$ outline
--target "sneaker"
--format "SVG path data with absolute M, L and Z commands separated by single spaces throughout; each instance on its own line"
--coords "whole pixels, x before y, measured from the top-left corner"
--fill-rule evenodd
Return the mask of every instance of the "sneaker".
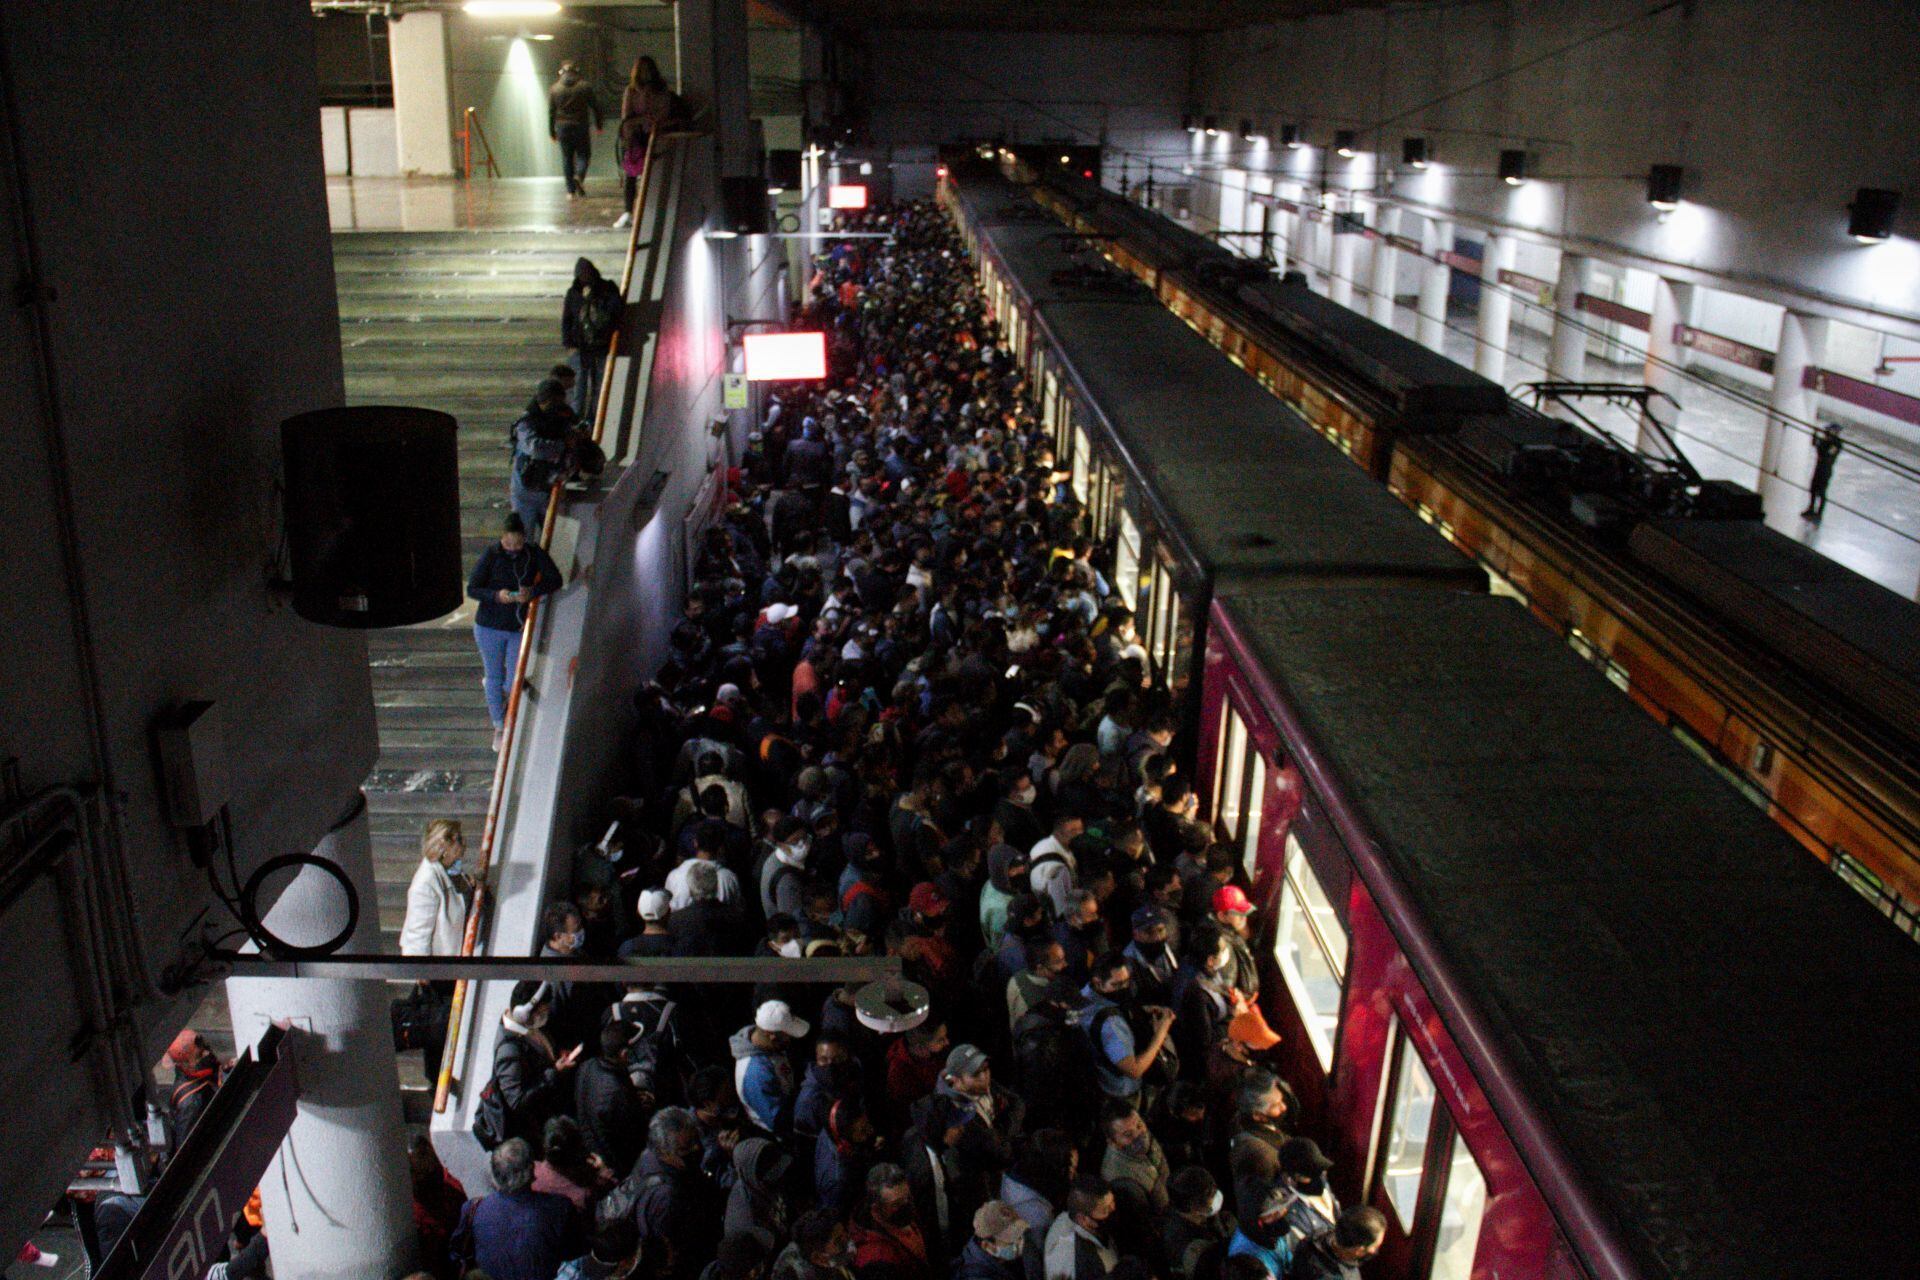
M 629 227 L 632 222 L 632 213 L 630 211 L 622 213 L 618 219 L 614 222 L 613 227 L 617 229 Z
M 493 733 L 492 744 L 493 751 L 497 754 L 502 750 L 505 740 L 504 728 L 496 728 Z

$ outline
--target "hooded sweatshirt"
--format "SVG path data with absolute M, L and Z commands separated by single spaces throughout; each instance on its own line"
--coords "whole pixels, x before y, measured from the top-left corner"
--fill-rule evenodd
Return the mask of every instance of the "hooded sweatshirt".
M 783 1134 L 789 1129 L 796 1090 L 793 1068 L 784 1053 L 770 1053 L 757 1048 L 752 1039 L 753 1025 L 747 1025 L 730 1036 L 729 1047 L 735 1062 L 736 1091 L 750 1119 L 768 1134 Z
M 1011 880 L 1007 871 L 1015 862 L 1026 861 L 1016 848 L 1005 843 L 994 846 L 988 853 L 989 883 L 981 890 L 979 917 L 983 940 L 988 948 L 997 948 L 1006 927 L 1006 916 L 1012 897 L 1021 890 Z
M 780 1187 L 770 1184 L 766 1178 L 767 1169 L 781 1156 L 779 1150 L 768 1139 L 756 1137 L 742 1140 L 735 1148 L 732 1159 L 736 1180 L 729 1194 L 724 1217 L 724 1234 L 757 1234 L 770 1249 L 777 1248 L 787 1239 L 790 1230 L 787 1211 Z

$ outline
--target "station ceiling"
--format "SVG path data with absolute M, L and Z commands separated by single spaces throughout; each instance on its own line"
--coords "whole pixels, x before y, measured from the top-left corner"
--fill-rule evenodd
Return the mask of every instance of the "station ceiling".
M 787 6 L 846 27 L 1161 34 L 1197 34 L 1354 9 L 1381 7 L 1382 0 L 790 0 Z

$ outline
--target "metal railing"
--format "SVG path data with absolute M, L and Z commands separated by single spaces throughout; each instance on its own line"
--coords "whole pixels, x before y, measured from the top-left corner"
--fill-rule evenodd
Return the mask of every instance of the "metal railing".
M 477 133 L 484 155 L 484 164 L 491 178 L 500 178 L 500 169 L 496 162 L 476 108 L 469 106 L 464 109 L 462 129 L 457 133 L 462 143 L 463 163 L 463 177 L 469 181 L 474 175 L 473 150 L 473 140 Z
M 518 716 L 542 601 L 536 598 L 528 604 L 503 723 L 502 745 L 497 757 L 489 800 L 472 877 L 475 888 L 467 916 L 459 956 L 473 957 L 489 900 L 491 864 L 516 747 Z M 434 1113 L 444 1113 L 451 1092 L 453 1067 L 459 1052 L 470 979 L 457 979 L 450 1008 L 445 1046 L 435 1082 Z M 647 199 L 653 167 L 653 143 L 650 137 L 632 210 L 634 233 L 630 235 L 622 278 L 622 298 L 631 277 L 641 215 Z M 597 446 L 603 438 L 609 394 L 620 345 L 620 330 L 616 330 L 606 359 L 594 415 L 592 437 Z M 564 495 L 564 474 L 552 485 L 540 533 L 540 546 L 549 547 Z

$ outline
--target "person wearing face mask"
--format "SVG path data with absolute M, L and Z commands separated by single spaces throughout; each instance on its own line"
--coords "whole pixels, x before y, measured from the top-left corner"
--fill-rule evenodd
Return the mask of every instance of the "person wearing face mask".
M 821 1208 L 802 1213 L 794 1223 L 793 1239 L 775 1260 L 769 1280 L 851 1280 L 852 1248 L 846 1227 L 837 1213 Z
M 1108 937 L 1098 898 L 1090 889 L 1081 888 L 1067 891 L 1053 934 L 1064 948 L 1067 962 L 1067 976 L 1081 982 L 1087 981 L 1093 961 L 1107 949 Z
M 1287 1228 L 1296 1248 L 1305 1240 L 1322 1234 L 1333 1229 L 1341 1213 L 1338 1201 L 1328 1183 L 1327 1176 L 1334 1164 L 1310 1137 L 1296 1136 L 1286 1140 L 1279 1149 L 1279 1164 L 1282 1177 L 1295 1194 L 1288 1213 Z
M 1082 993 L 1087 1003 L 1077 1016 L 1080 1025 L 1091 1041 L 1097 1085 L 1108 1098 L 1152 1100 L 1146 1096 L 1145 1081 L 1167 1049 L 1174 1018 L 1173 1011 L 1160 1006 L 1138 1006 L 1133 997 L 1131 969 L 1123 954 L 1116 951 L 1102 956 L 1093 967 L 1091 980 Z M 1135 1032 L 1131 1018 L 1137 1010 L 1150 1029 L 1144 1039 Z
M 1289 1137 L 1286 1126 L 1292 1108 L 1290 1094 L 1279 1078 L 1264 1069 L 1250 1068 L 1242 1076 L 1236 1095 L 1236 1113 L 1233 1132 L 1229 1142 L 1229 1164 L 1234 1183 L 1235 1208 L 1243 1222 L 1251 1220 L 1280 1178 L 1279 1151 Z
M 1113 1191 L 1122 1212 L 1121 1221 L 1146 1231 L 1168 1209 L 1168 1184 L 1171 1174 L 1163 1151 L 1133 1103 L 1112 1098 L 1103 1106 L 1101 1116 L 1105 1147 L 1099 1171 Z M 1128 1252 L 1143 1253 L 1137 1246 Z
M 1136 989 L 1144 1001 L 1174 1007 L 1172 993 L 1175 976 L 1179 966 L 1168 938 L 1172 922 L 1170 915 L 1158 907 L 1144 905 L 1135 909 L 1131 917 L 1132 939 L 1123 951 L 1131 965 Z
M 556 980 L 549 984 L 552 991 L 552 1016 L 546 1032 L 557 1047 L 571 1049 L 585 1044 L 598 1028 L 601 1013 L 621 993 L 602 984 L 576 983 L 570 980 Z M 544 958 L 584 960 L 587 937 L 585 922 L 579 908 L 572 903 L 563 901 L 551 904 L 543 914 L 543 931 L 545 939 L 539 954 Z
M 399 940 L 402 956 L 458 956 L 462 945 L 467 910 L 465 864 L 466 844 L 459 820 L 435 819 L 426 826 L 421 843 L 421 859 L 408 888 L 406 913 Z
M 752 1023 L 733 1033 L 729 1046 L 735 1061 L 735 1088 L 750 1120 L 768 1135 L 783 1136 L 790 1130 L 792 1109 L 798 1090 L 788 1052 L 791 1041 L 808 1035 L 810 1024 L 794 1015 L 785 1001 L 772 1000 L 759 1005 Z
M 1113 1217 L 1117 1210 L 1116 1199 L 1105 1181 L 1097 1176 L 1086 1175 L 1076 1178 L 1067 1198 L 1066 1207 L 1047 1230 L 1044 1241 L 1042 1274 L 1045 1280 L 1104 1280 L 1118 1265 L 1120 1256 L 1113 1239 Z
M 1008 775 L 1008 780 L 1003 797 L 997 802 L 992 815 L 1001 828 L 1006 842 L 1018 849 L 1030 849 L 1042 839 L 1046 832 L 1040 816 L 1034 810 L 1039 793 L 1030 776 L 1023 770 L 1011 770 Z
M 1224 931 L 1226 943 L 1232 954 L 1225 981 L 1249 1001 L 1257 1000 L 1260 991 L 1258 970 L 1249 944 L 1252 904 L 1245 892 L 1236 885 L 1226 884 L 1215 890 L 1211 898 L 1212 918 Z
M 1210 921 L 1197 927 L 1190 936 L 1191 950 L 1177 974 L 1172 987 L 1176 1021 L 1176 1042 L 1189 1078 L 1205 1078 L 1212 1056 L 1224 1050 L 1229 1026 L 1242 1005 L 1228 979 L 1231 954 L 1224 932 Z
M 813 1152 L 813 1173 L 815 1196 L 821 1206 L 843 1217 L 854 1208 L 863 1191 L 867 1174 L 882 1158 L 884 1144 L 863 1102 L 855 1095 L 836 1101 L 829 1110 L 827 1123 L 815 1140 Z
M 667 1107 L 657 1112 L 648 1124 L 647 1147 L 629 1176 L 609 1193 L 597 1211 L 601 1221 L 628 1216 L 635 1223 L 642 1241 L 652 1247 L 657 1241 L 668 1262 L 656 1280 L 694 1280 L 711 1257 L 719 1240 L 724 1200 L 712 1178 L 701 1167 L 702 1150 L 699 1123 L 685 1108 Z
M 1057 939 L 1045 938 L 1036 941 L 1027 948 L 1028 968 L 1010 979 L 1005 987 L 1009 1028 L 1017 1026 L 1042 993 L 1055 981 L 1066 977 L 1068 967 L 1064 947 Z
M 1012 844 L 1000 843 L 988 851 L 988 884 L 981 889 L 979 912 L 980 929 L 985 945 L 997 950 L 1007 927 L 1008 909 L 1014 898 L 1027 891 L 1028 856 Z
M 1024 1273 L 1021 1263 L 1027 1239 L 1027 1225 L 1017 1213 L 1002 1200 L 988 1200 L 973 1215 L 972 1226 L 973 1235 L 956 1259 L 950 1274 L 954 1280 L 1022 1280 Z
M 1250 1221 L 1243 1221 L 1228 1246 L 1228 1257 L 1247 1255 L 1257 1260 L 1273 1280 L 1288 1276 L 1293 1257 L 1293 1249 L 1287 1234 L 1286 1224 L 1292 1193 L 1283 1187 L 1274 1187 L 1263 1200 Z
M 563 1265 L 554 1280 L 623 1280 L 635 1274 L 640 1262 L 640 1242 L 637 1230 L 630 1219 L 619 1218 L 601 1225 L 594 1231 L 586 1254 Z
M 778 914 L 786 914 L 797 919 L 804 913 L 807 882 L 806 866 L 811 847 L 812 832 L 807 823 L 799 818 L 784 817 L 774 827 L 772 847 L 762 863 L 759 874 L 759 895 L 763 914 L 768 917 Z
M 859 1096 L 865 1087 L 863 1069 L 846 1037 L 840 1034 L 823 1030 L 816 1040 L 814 1056 L 802 1082 L 794 1114 L 794 1131 L 797 1136 L 811 1141 L 825 1128 L 832 1106 L 845 1098 Z
M 917 1219 L 907 1173 L 897 1164 L 885 1163 L 874 1166 L 867 1176 L 865 1201 L 854 1217 L 850 1231 L 855 1250 L 854 1269 L 858 1280 L 932 1280 L 927 1244 Z
M 1002 934 L 997 945 L 989 986 L 1001 988 L 1016 975 L 1029 967 L 1031 948 L 1046 939 L 1047 932 L 1044 908 L 1039 898 L 1030 893 L 1023 892 L 1011 899 L 1007 906 Z
M 1361 1264 L 1379 1252 L 1384 1241 L 1387 1223 L 1384 1214 L 1371 1207 L 1354 1207 L 1341 1212 L 1333 1229 L 1309 1239 L 1298 1248 L 1289 1280 L 1361 1280 Z
M 1161 1227 L 1161 1250 L 1172 1280 L 1206 1280 L 1215 1274 L 1239 1225 L 1210 1172 L 1198 1165 L 1181 1168 L 1168 1182 L 1169 1211 Z
M 502 1018 L 503 1033 L 494 1046 L 492 1092 L 496 1101 L 490 1104 L 484 1096 L 480 1105 L 496 1143 L 518 1136 L 532 1144 L 541 1141 L 546 1121 L 563 1110 L 573 1084 L 569 1073 L 582 1056 L 580 1046 L 558 1055 L 546 1031 L 553 1005 L 552 987 L 528 980 L 516 984 Z

